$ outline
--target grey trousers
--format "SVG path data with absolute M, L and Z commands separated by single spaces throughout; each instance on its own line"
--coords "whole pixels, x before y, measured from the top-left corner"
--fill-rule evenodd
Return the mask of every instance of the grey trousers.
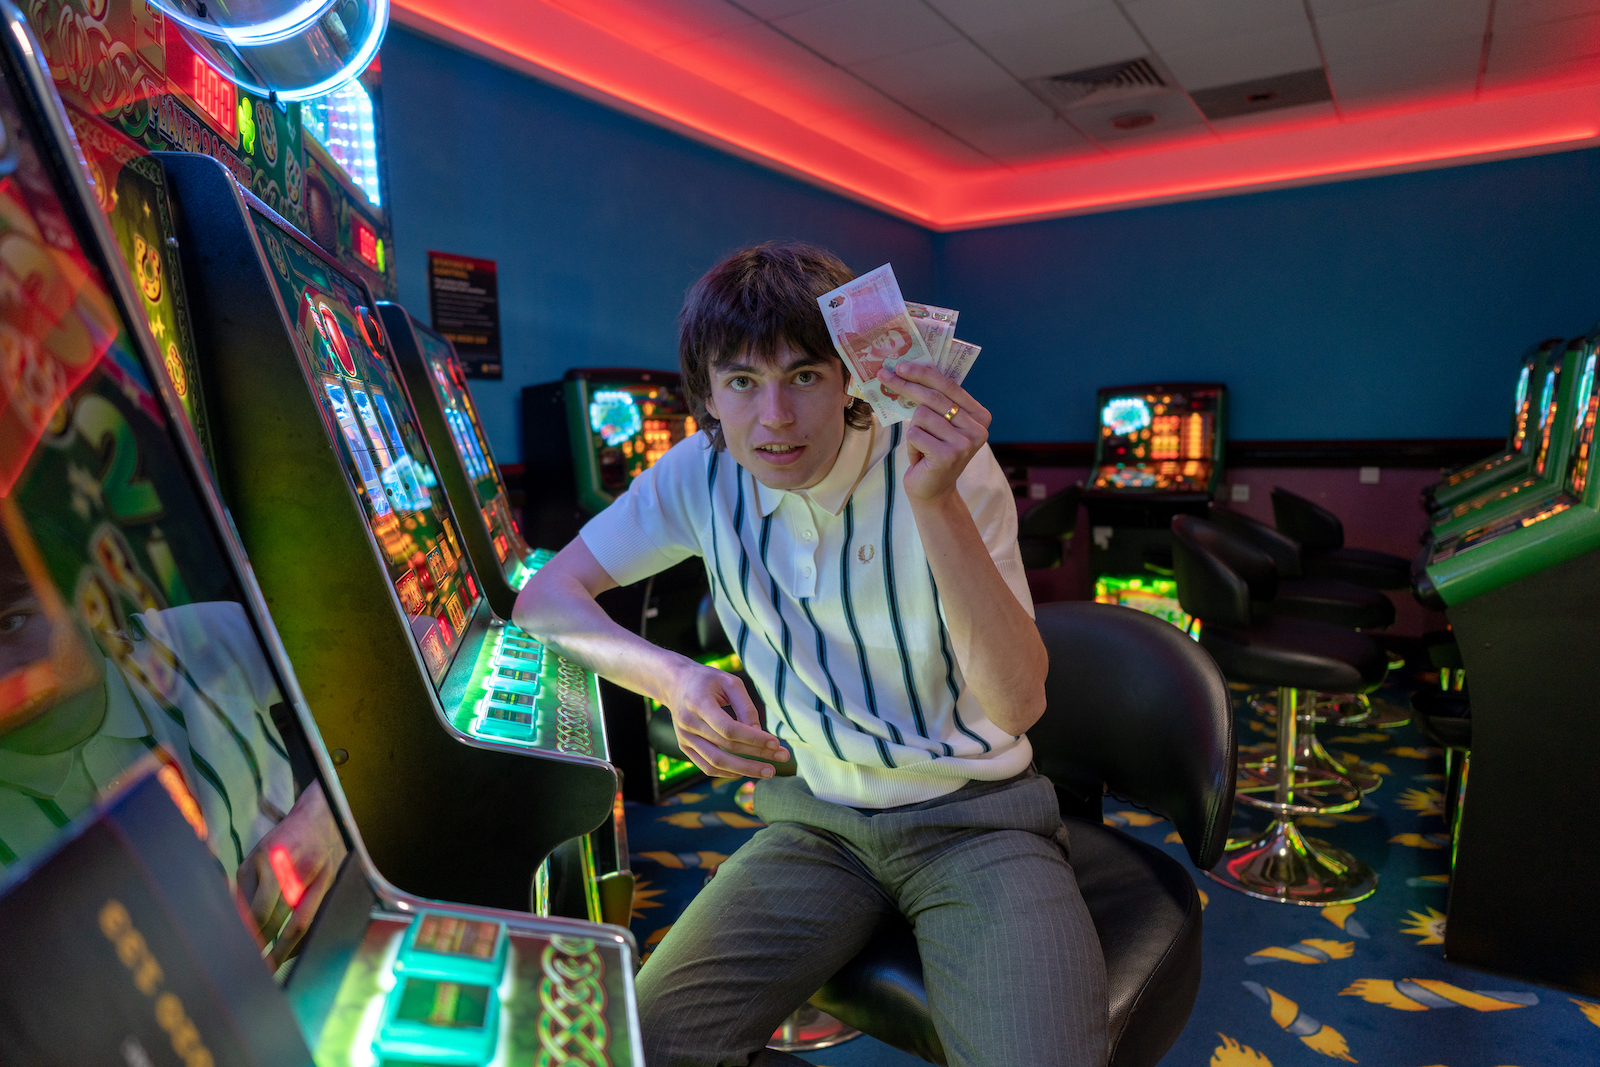
M 1100 944 L 1066 856 L 1066 835 L 1051 782 L 1031 771 L 1004 783 L 974 782 L 930 802 L 871 812 L 818 800 L 800 778 L 767 779 L 756 784 L 756 813 L 768 824 L 724 863 L 644 965 L 636 983 L 648 1067 L 779 1067 L 804 1061 L 764 1048 L 777 1026 L 862 948 L 884 916 L 899 911 L 914 925 L 931 1013 L 951 1067 L 1101 1067 L 1106 1057 L 1108 997 Z

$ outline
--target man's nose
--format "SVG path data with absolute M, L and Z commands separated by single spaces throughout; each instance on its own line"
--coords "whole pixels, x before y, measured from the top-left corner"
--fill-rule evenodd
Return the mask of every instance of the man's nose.
M 790 424 L 794 419 L 792 407 L 789 403 L 786 391 L 779 386 L 773 385 L 764 389 L 761 398 L 761 422 L 767 426 L 780 426 Z

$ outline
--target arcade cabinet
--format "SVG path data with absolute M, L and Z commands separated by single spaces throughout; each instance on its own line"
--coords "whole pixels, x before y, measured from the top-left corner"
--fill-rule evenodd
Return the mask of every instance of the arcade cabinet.
M 604 898 L 623 916 L 632 881 L 616 831 L 589 833 L 612 825 L 617 788 L 593 675 L 553 654 L 492 613 L 403 385 L 392 365 L 368 288 L 246 190 L 210 156 L 159 154 L 171 193 L 222 497 L 226 501 L 376 865 L 393 882 L 413 892 L 497 907 L 528 908 L 537 870 L 553 852 L 550 907 L 598 919 Z
M 1135 607 L 1184 627 L 1191 621 L 1178 605 L 1172 571 L 1170 524 L 1176 514 L 1204 515 L 1223 477 L 1227 414 L 1227 389 L 1217 383 L 1168 383 L 1101 388 L 1097 394 L 1098 427 L 1093 470 L 1082 496 L 1090 524 L 1089 567 L 1097 601 Z
M 643 1064 L 632 1003 L 635 947 L 626 929 L 431 900 L 399 890 L 375 870 L 328 750 L 267 608 L 267 600 L 212 482 L 197 439 L 91 188 L 37 43 L 14 8 L 0 8 L 0 272 L 0 324 L 37 371 L 27 405 L 13 395 L 0 422 L 0 585 L 11 621 L 0 689 L 0 731 L 12 741 L 7 781 L 0 786 L 0 921 L 8 954 L 0 1044 L 7 1062 L 169 1061 L 159 1037 L 188 1063 L 236 1062 L 220 1015 L 249 1002 L 278 1029 L 252 1029 L 251 1062 L 312 1062 L 328 1067 L 404 1059 L 486 1066 L 496 1056 L 528 1063 L 578 1041 L 612 1063 Z M 398 741 L 375 755 L 417 791 L 433 785 Z M 142 1023 L 123 1027 L 112 1003 L 137 1003 Z M 501 819 L 508 847 L 526 848 L 515 820 Z M 471 1009 L 488 989 L 500 1001 L 493 1017 Z M 92 991 L 114 981 L 128 996 L 99 998 Z M 352 662 L 351 691 L 362 696 L 362 663 Z M 441 790 L 423 798 L 447 810 L 454 796 Z M 385 704 L 372 699 L 363 710 L 386 721 Z M 455 833 L 477 837 L 458 812 Z M 454 967 L 446 990 L 437 969 Z
M 1535 494 L 1559 481 L 1574 435 L 1572 418 L 1586 339 L 1581 337 L 1568 342 L 1560 353 L 1552 352 L 1542 375 L 1534 379 L 1537 399 L 1533 403 L 1527 429 L 1529 461 L 1516 476 L 1493 480 L 1483 489 L 1433 513 L 1429 536 L 1436 541 L 1482 525 L 1499 515 L 1520 510 L 1527 493 Z
M 533 572 L 554 554 L 548 549 L 536 551 L 528 547 L 514 518 L 506 488 L 479 419 L 458 354 L 448 339 L 412 317 L 398 304 L 379 301 L 377 311 L 417 413 L 419 425 L 439 463 L 438 475 L 455 514 L 463 519 L 460 535 L 496 615 L 510 620 L 517 595 Z
M 667 450 L 699 429 L 675 372 L 614 368 L 568 370 L 562 380 L 523 388 L 524 467 L 528 490 L 523 529 L 536 544 L 563 545 L 576 536 L 583 523 L 606 507 Z M 609 591 L 598 600 L 613 620 L 658 645 L 737 674 L 739 659 L 723 639 L 714 613 L 701 607 L 710 591 L 702 562 L 692 558 L 637 585 Z M 667 711 L 652 701 L 601 680 L 613 760 L 622 771 L 628 798 L 651 803 L 702 778 L 699 771 L 678 752 Z
M 1561 339 L 1551 338 L 1529 348 L 1522 358 L 1514 389 L 1512 416 L 1505 449 L 1489 457 L 1447 473 L 1440 482 L 1426 488 L 1423 494 L 1424 508 L 1431 513 L 1459 502 L 1480 492 L 1492 485 L 1522 476 L 1531 462 L 1533 437 L 1528 433 L 1534 420 L 1532 412 L 1536 380 L 1542 382 L 1550 361 L 1566 347 Z
M 1455 864 L 1450 887 L 1444 954 L 1451 960 L 1520 979 L 1600 997 L 1600 919 L 1595 918 L 1589 888 L 1600 876 L 1600 833 L 1583 804 L 1574 802 L 1574 784 L 1589 780 L 1600 735 L 1594 704 L 1594 654 L 1600 643 L 1600 483 L 1593 463 L 1600 393 L 1594 388 L 1600 327 L 1568 353 L 1577 399 L 1561 416 L 1575 439 L 1549 483 L 1517 494 L 1514 507 L 1424 547 L 1414 568 L 1415 594 L 1424 604 L 1447 612 L 1470 683 L 1472 745 L 1455 830 Z M 1530 858 L 1559 859 L 1561 877 L 1506 877 L 1506 871 L 1528 871 Z M 1551 925 L 1551 915 L 1565 915 L 1569 921 Z

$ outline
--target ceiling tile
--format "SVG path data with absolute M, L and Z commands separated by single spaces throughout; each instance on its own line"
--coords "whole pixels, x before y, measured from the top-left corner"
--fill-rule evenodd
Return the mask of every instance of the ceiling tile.
M 1318 66 L 1304 70 L 1261 79 L 1255 79 L 1191 92 L 1191 98 L 1210 122 L 1250 114 L 1258 114 L 1320 102 L 1331 102 L 1331 93 L 1324 69 Z
M 1002 36 L 1015 31 L 1023 31 L 1049 25 L 1053 20 L 1091 10 L 1107 10 L 1115 7 L 1115 0 L 926 0 L 930 5 L 942 13 L 963 32 L 975 38 L 979 36 Z
M 952 25 L 920 0 L 844 0 L 773 21 L 775 27 L 837 63 L 848 66 L 899 54 L 958 39 L 959 33 Z
M 1505 27 L 1535 24 L 1595 14 L 1596 6 L 1595 0 L 1496 0 L 1494 11 L 1495 26 L 1497 30 Z
M 1016 80 L 970 41 L 962 38 L 951 42 L 861 64 L 851 68 L 857 76 L 896 98 L 907 102 L 941 100 L 1009 89 L 1021 90 Z
M 1020 79 L 1058 74 L 1140 57 L 1148 54 L 1149 48 L 1119 9 L 1112 5 L 1082 10 L 1049 11 L 1028 22 L 998 24 L 967 31 L 987 52 Z
M 1241 34 L 1191 47 L 1163 50 L 1160 55 L 1181 85 L 1191 90 L 1208 88 L 1321 66 L 1321 60 L 1308 23 L 1253 33 Z
M 1487 86 L 1499 87 L 1516 82 L 1539 80 L 1559 67 L 1589 64 L 1596 65 L 1596 80 L 1600 80 L 1600 12 L 1585 17 L 1540 24 L 1506 28 L 1495 33 L 1489 53 L 1485 81 Z M 1574 71 L 1562 71 L 1563 76 L 1570 77 Z
M 1487 27 L 1490 0 L 1399 0 L 1394 3 L 1317 16 L 1317 30 L 1330 67 L 1351 58 L 1369 54 L 1398 52 L 1404 48 L 1430 52 L 1438 42 L 1456 38 L 1476 38 L 1480 43 Z
M 1277 29 L 1308 26 L 1302 0 L 1124 0 L 1123 9 L 1158 52 Z
M 1026 89 L 1014 83 L 1006 88 L 962 97 L 911 105 L 928 119 L 964 135 L 991 125 L 1003 125 L 1030 122 L 1048 123 L 1054 119 L 1055 112 Z
M 1339 113 L 1332 101 L 1297 106 L 1269 111 L 1209 120 L 1212 128 L 1224 141 L 1231 137 L 1252 135 L 1259 130 L 1277 127 L 1302 128 L 1308 126 L 1335 123 L 1339 121 Z
M 836 0 L 738 0 L 738 5 L 759 19 L 770 20 L 784 17 L 836 2 Z M 663 0 L 670 5 L 674 0 Z
M 1100 105 L 1073 108 L 1064 115 L 1081 132 L 1105 146 L 1136 140 L 1157 140 L 1171 136 L 1177 132 L 1210 134 L 1203 117 L 1187 94 L 1178 89 L 1132 101 L 1118 101 Z M 1131 124 L 1141 116 L 1151 116 L 1155 120 L 1141 125 Z
M 1330 82 L 1339 105 L 1353 107 L 1360 102 L 1380 98 L 1391 101 L 1401 97 L 1428 98 L 1473 92 L 1476 87 L 1481 56 L 1481 41 L 1467 36 L 1452 40 L 1434 41 L 1426 49 L 1410 49 L 1365 55 L 1329 64 Z
M 1073 155 L 1102 155 L 1101 151 L 1068 124 L 1052 118 L 1006 123 L 991 124 L 963 135 L 975 145 L 994 158 L 1008 163 L 1035 162 L 1043 158 Z
M 662 50 L 661 57 L 698 74 L 718 85 L 737 92 L 749 86 L 777 83 L 797 96 L 802 95 L 809 80 L 836 69 L 829 62 L 787 38 L 767 24 L 758 22 L 747 27 Z

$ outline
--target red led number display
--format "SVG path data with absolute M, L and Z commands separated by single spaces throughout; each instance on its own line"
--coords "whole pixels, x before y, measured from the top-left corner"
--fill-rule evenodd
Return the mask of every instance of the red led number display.
M 373 229 L 360 220 L 351 216 L 352 242 L 357 257 L 365 264 L 374 270 L 378 270 L 377 235 Z
M 234 85 L 210 66 L 200 56 L 196 55 L 191 58 L 193 78 L 191 95 L 198 105 L 230 136 L 237 135 L 236 93 Z

